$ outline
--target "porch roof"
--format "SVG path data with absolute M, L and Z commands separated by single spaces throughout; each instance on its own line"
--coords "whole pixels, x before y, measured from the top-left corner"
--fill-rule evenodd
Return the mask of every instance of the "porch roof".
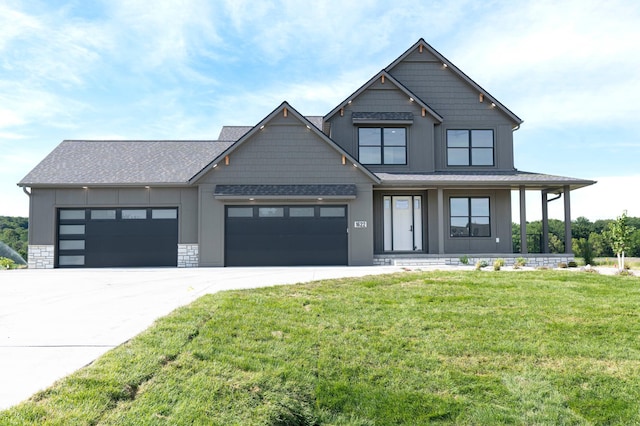
M 547 190 L 551 192 L 562 192 L 563 186 L 569 186 L 571 190 L 580 188 L 597 183 L 591 180 L 515 170 L 511 171 L 472 171 L 463 173 L 450 171 L 445 171 L 429 173 L 413 174 L 385 173 L 375 173 L 382 183 L 378 186 L 396 187 L 401 186 L 407 186 L 414 187 L 418 186 L 449 187 L 500 187 L 512 189 L 517 189 L 523 186 L 527 189 L 534 190 Z

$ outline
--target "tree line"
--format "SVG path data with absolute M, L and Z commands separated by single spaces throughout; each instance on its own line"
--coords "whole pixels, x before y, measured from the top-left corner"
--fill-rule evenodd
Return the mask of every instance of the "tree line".
M 616 219 L 597 220 L 593 223 L 585 217 L 579 217 L 571 222 L 572 236 L 572 251 L 578 257 L 586 258 L 601 257 L 611 257 L 616 255 L 613 250 L 612 243 L 609 233 L 612 225 L 616 223 Z M 549 219 L 549 253 L 565 253 L 565 231 L 564 222 L 556 219 Z M 625 250 L 626 256 L 640 257 L 640 217 L 626 217 L 626 223 L 631 228 L 635 228 L 631 233 L 628 246 Z M 527 245 L 529 253 L 541 253 L 542 221 L 527 222 Z M 512 233 L 515 253 L 520 252 L 520 224 L 512 223 Z
M 27 260 L 28 244 L 28 218 L 24 217 L 0 216 L 0 241 L 19 254 L 23 259 Z M 10 257 L 7 255 L 0 254 L 0 257 Z

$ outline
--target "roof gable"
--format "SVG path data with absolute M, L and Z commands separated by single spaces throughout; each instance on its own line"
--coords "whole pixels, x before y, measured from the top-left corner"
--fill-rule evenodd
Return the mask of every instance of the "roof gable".
M 324 117 L 324 121 L 327 121 L 343 108 L 354 100 L 359 96 L 378 82 L 388 82 L 402 92 L 412 101 L 424 109 L 424 112 L 432 116 L 439 123 L 443 122 L 443 117 L 430 107 L 427 103 L 422 100 L 396 79 L 385 70 L 382 70 L 337 106 Z
M 283 117 L 287 117 L 296 119 L 318 138 L 336 151 L 336 154 L 343 156 L 345 162 L 352 164 L 372 182 L 379 183 L 379 179 L 365 167 L 333 141 L 309 120 L 292 107 L 289 103 L 285 101 L 249 131 L 210 162 L 189 180 L 192 184 L 196 182 L 221 162 L 253 137 L 271 123 L 275 123 Z
M 517 125 L 521 124 L 524 121 L 521 119 L 478 84 L 474 81 L 422 38 L 390 64 L 384 69 L 391 73 L 396 66 L 409 58 L 417 52 L 423 54 L 430 55 L 442 63 L 443 67 L 447 68 L 459 78 L 478 92 L 480 96 L 493 105 L 507 116 Z

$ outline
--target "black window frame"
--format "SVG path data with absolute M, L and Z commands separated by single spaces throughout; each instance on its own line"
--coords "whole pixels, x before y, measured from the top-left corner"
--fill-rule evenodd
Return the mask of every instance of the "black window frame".
M 487 196 L 455 196 L 449 198 L 449 234 L 451 238 L 491 238 L 492 234 L 491 219 L 491 199 Z M 466 215 L 453 215 L 452 200 L 467 200 L 467 211 Z M 487 204 L 487 215 L 479 214 L 474 214 L 472 200 L 486 200 Z M 474 234 L 474 229 L 481 229 L 479 225 L 474 227 L 474 219 L 478 218 L 487 218 L 487 223 L 481 226 L 485 226 L 488 231 L 487 235 L 481 234 Z M 466 219 L 466 233 L 454 232 L 453 219 Z M 456 228 L 461 229 L 461 227 Z
M 494 129 L 481 128 L 473 129 L 459 129 L 446 129 L 446 136 L 447 160 L 447 167 L 495 167 L 496 163 L 495 158 L 495 133 Z M 474 132 L 491 132 L 491 136 L 492 142 L 491 147 L 479 146 L 474 146 L 473 136 Z M 450 146 L 450 132 L 467 132 L 468 145 L 465 147 Z M 474 151 L 487 151 L 491 150 L 491 164 L 474 164 L 473 159 L 473 155 Z M 467 164 L 451 164 L 450 161 L 452 151 L 467 151 Z
M 395 166 L 408 164 L 408 153 L 407 149 L 408 129 L 406 126 L 360 126 L 357 128 L 358 134 L 358 158 L 362 165 L 391 165 Z M 404 145 L 385 145 L 385 131 L 386 129 L 404 130 Z M 361 144 L 361 129 L 375 129 L 379 130 L 380 142 L 379 144 Z M 385 148 L 404 148 L 404 162 L 385 162 Z M 380 162 L 369 163 L 362 160 L 361 149 L 364 148 L 379 148 L 380 152 Z

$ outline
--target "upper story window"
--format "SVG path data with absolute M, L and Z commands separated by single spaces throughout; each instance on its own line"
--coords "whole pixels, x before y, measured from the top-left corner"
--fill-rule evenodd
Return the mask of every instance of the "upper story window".
M 488 197 L 452 197 L 450 200 L 450 237 L 491 237 L 490 214 L 490 202 Z
M 494 134 L 493 130 L 447 130 L 447 166 L 494 166 Z
M 407 164 L 407 153 L 406 128 L 396 127 L 358 127 L 359 159 L 360 163 L 367 165 L 403 165 Z

